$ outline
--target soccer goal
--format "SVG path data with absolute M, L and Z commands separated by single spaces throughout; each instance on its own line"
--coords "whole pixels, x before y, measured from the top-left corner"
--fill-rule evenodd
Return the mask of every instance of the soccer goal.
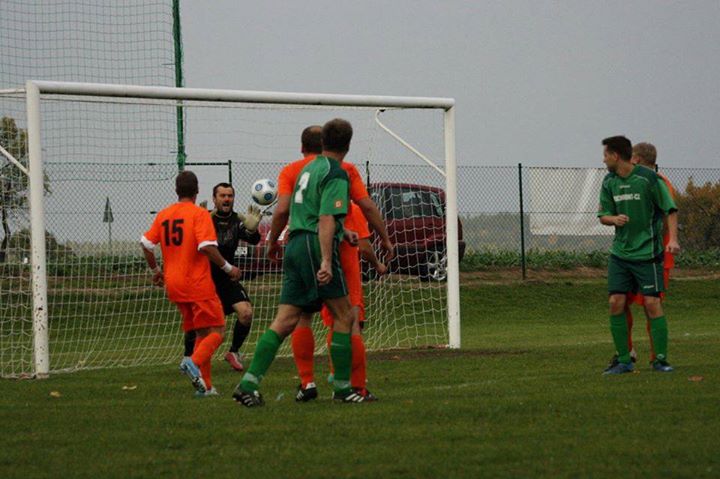
M 10 101 L 26 103 L 26 111 L 11 119 L 4 111 L 0 146 L 0 179 L 3 189 L 2 221 L 4 238 L 0 255 L 0 377 L 44 377 L 51 373 L 86 369 L 174 363 L 182 357 L 182 336 L 178 314 L 161 289 L 151 286 L 138 241 L 157 211 L 175 201 L 174 178 L 179 169 L 192 169 L 201 179 L 199 201 L 212 206 L 212 185 L 228 180 L 236 189 L 235 210 L 242 211 L 251 203 L 250 185 L 259 178 L 276 178 L 283 165 L 300 158 L 300 134 L 304 128 L 339 116 L 350 121 L 355 131 L 347 161 L 353 162 L 366 180 L 369 191 L 383 213 L 398 249 L 389 274 L 379 277 L 365 270 L 366 343 L 369 350 L 460 346 L 459 255 L 455 149 L 454 99 L 434 98 L 290 93 L 37 81 L 28 81 L 22 90 L 0 92 L 0 106 Z M 273 319 L 280 287 L 281 266 L 264 260 L 262 245 L 241 245 L 236 257 L 244 272 L 243 283 L 253 301 L 254 325 L 243 352 L 252 354 L 257 339 Z M 177 131 L 168 131 L 165 119 L 181 107 L 185 118 Z M 324 352 L 322 325 L 318 319 L 316 329 L 317 353 Z M 181 165 L 177 151 L 180 137 L 188 158 Z M 259 226 L 264 237 L 270 221 L 268 215 Z M 228 337 L 234 319 L 228 316 Z M 288 343 L 279 353 L 289 354 Z

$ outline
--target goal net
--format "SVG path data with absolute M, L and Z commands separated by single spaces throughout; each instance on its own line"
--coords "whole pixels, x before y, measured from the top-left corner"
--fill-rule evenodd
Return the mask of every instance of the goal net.
M 86 369 L 174 363 L 182 357 L 183 344 L 178 312 L 160 289 L 153 287 L 138 242 L 157 211 L 176 201 L 173 182 L 178 171 L 176 146 L 163 129 L 180 104 L 185 114 L 186 167 L 200 177 L 200 201 L 212 208 L 212 186 L 227 180 L 236 188 L 235 211 L 243 211 L 251 202 L 250 185 L 259 178 L 276 178 L 282 166 L 300 157 L 300 132 L 307 126 L 340 117 L 350 120 L 355 132 L 347 160 L 356 165 L 384 216 L 398 251 L 389 275 L 378 277 L 365 268 L 366 343 L 369 350 L 424 347 L 459 347 L 457 214 L 455 196 L 452 99 L 292 94 L 29 81 L 27 93 L 4 94 L 4 101 L 28 102 L 28 121 L 12 121 L 16 130 L 4 125 L 0 144 L 8 154 L 1 154 L 4 233 L 0 285 L 0 375 L 7 378 Z M 243 284 L 253 301 L 254 323 L 242 351 L 251 355 L 259 337 L 273 319 L 279 295 L 282 267 L 265 260 L 262 242 L 258 247 L 241 243 L 236 259 L 244 272 Z M 414 153 L 378 125 L 378 117 L 440 166 L 439 170 L 418 160 Z M 322 322 L 315 325 L 317 353 L 325 352 Z M 264 243 L 271 209 L 260 225 Z M 228 316 L 228 342 L 235 316 Z M 289 355 L 289 340 L 279 353 Z M 158 118 L 158 131 L 147 119 Z M 44 254 L 39 233 L 44 230 Z

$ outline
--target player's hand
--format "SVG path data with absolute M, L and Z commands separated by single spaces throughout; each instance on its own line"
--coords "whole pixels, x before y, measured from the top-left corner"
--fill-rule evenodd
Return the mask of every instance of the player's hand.
M 233 281 L 239 281 L 241 276 L 241 274 L 240 270 L 237 266 L 233 266 L 232 269 L 228 274 L 232 282 Z
M 621 227 L 628 223 L 630 219 L 627 215 L 621 214 L 614 217 L 614 224 Z
M 266 254 L 267 258 L 276 263 L 280 262 L 281 252 L 282 252 L 282 248 L 278 242 L 273 242 L 267 244 L 267 250 Z
M 154 273 L 153 274 L 152 278 L 152 282 L 155 286 L 162 287 L 164 283 L 163 273 L 161 270 Z
M 359 242 L 359 236 L 357 232 L 346 229 L 344 229 L 344 239 L 352 246 L 357 246 Z
M 667 245 L 665 249 L 667 253 L 675 254 L 679 253 L 681 248 L 677 240 L 670 240 Z
M 332 276 L 331 262 L 329 261 L 323 260 L 319 269 L 316 276 L 318 281 L 319 285 L 325 285 L 329 283 L 332 279 L 333 275 Z
M 255 205 L 249 205 L 248 209 L 246 214 L 242 215 L 242 219 L 244 227 L 249 231 L 252 232 L 256 231 L 261 220 L 262 216 L 260 208 Z
M 378 263 L 375 267 L 375 269 L 379 276 L 381 276 L 387 273 L 388 268 L 387 267 L 384 263 L 380 262 L 378 262 Z
M 381 246 L 385 252 L 385 261 L 387 262 L 391 261 L 394 257 L 395 255 L 395 251 L 393 243 L 388 239 L 389 240 L 382 240 L 381 242 Z

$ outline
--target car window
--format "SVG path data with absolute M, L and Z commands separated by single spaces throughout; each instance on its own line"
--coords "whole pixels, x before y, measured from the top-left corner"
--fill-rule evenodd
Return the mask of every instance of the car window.
M 442 218 L 444 215 L 442 202 L 440 197 L 436 192 L 425 190 L 419 190 L 410 188 L 392 187 L 382 189 L 382 194 L 376 190 L 371 195 L 373 199 L 387 218 L 396 220 L 403 219 L 434 217 Z

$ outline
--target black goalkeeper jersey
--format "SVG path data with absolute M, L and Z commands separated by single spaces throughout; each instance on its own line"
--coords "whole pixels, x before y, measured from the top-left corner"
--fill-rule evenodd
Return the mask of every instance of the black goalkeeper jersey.
M 216 211 L 212 211 L 211 215 L 216 231 L 219 251 L 226 261 L 235 264 L 234 257 L 238 245 L 241 240 L 253 245 L 259 244 L 260 239 L 260 234 L 257 230 L 251 233 L 247 230 L 235 212 L 231 212 L 228 216 L 223 216 Z M 218 272 L 222 270 L 211 262 L 211 266 L 214 272 Z

